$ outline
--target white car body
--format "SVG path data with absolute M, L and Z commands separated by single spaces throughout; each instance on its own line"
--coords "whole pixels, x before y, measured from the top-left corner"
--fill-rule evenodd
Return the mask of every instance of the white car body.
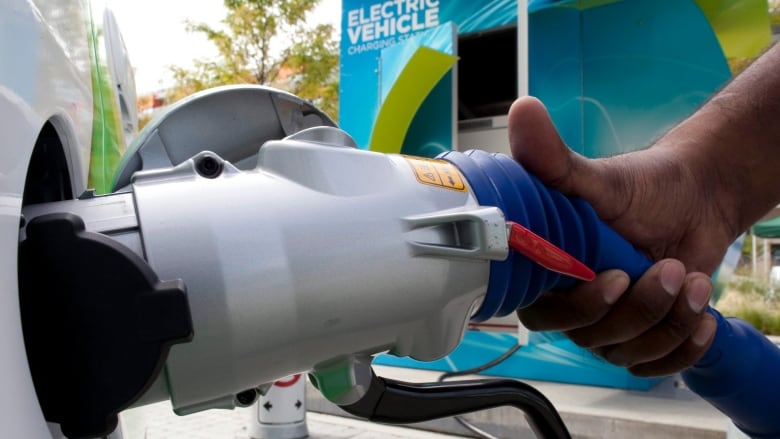
M 0 140 L 0 278 L 0 373 L 4 389 L 0 394 L 0 438 L 46 438 L 53 436 L 42 415 L 28 367 L 20 319 L 17 280 L 17 251 L 22 208 L 26 187 L 31 197 L 75 198 L 92 186 L 107 187 L 109 171 L 105 164 L 96 161 L 114 160 L 124 149 L 126 139 L 135 132 L 137 125 L 134 82 L 124 46 L 110 10 L 86 0 L 0 0 Z M 44 150 L 33 160 L 36 145 Z M 41 171 L 27 172 L 34 167 Z M 49 157 L 48 150 L 57 153 Z

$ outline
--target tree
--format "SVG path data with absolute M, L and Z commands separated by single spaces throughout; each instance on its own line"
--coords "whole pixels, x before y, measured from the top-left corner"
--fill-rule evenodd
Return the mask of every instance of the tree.
M 314 27 L 307 26 L 306 19 L 321 0 L 224 0 L 228 12 L 218 29 L 203 23 L 186 22 L 188 32 L 202 33 L 217 48 L 217 58 L 213 60 L 202 59 L 194 60 L 194 68 L 172 67 L 174 82 L 170 98 L 174 101 L 198 91 L 220 85 L 243 83 L 271 86 L 285 90 L 311 102 L 335 119 L 338 107 L 338 40 L 334 37 L 335 29 L 331 24 L 321 24 Z

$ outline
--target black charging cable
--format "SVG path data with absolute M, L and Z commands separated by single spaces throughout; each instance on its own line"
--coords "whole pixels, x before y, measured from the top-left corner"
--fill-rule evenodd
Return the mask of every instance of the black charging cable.
M 391 424 L 403 424 L 427 421 L 502 406 L 514 406 L 524 412 L 531 428 L 538 437 L 548 439 L 571 439 L 571 436 L 557 411 L 550 401 L 540 392 L 531 386 L 520 381 L 507 379 L 486 379 L 414 384 L 378 377 L 372 370 L 372 378 L 365 395 L 355 403 L 339 406 L 345 411 L 356 416 L 372 421 Z
M 515 344 L 498 357 L 488 362 L 472 368 L 456 371 L 445 372 L 439 377 L 438 382 L 442 382 L 449 378 L 477 374 L 493 367 L 504 361 L 518 351 L 523 346 L 520 344 Z M 453 417 L 460 425 L 477 435 L 482 439 L 499 439 L 469 422 L 462 416 L 458 415 Z

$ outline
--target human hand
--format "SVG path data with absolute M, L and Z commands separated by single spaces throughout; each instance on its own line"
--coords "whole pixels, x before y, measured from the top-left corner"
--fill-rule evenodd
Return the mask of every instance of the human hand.
M 704 354 L 711 343 L 715 328 L 715 319 L 704 312 L 712 290 L 712 285 L 707 275 L 696 272 L 688 274 L 681 262 L 674 259 L 666 259 L 654 264 L 628 291 L 629 279 L 624 271 L 610 270 L 600 273 L 594 281 L 581 283 L 570 290 L 545 292 L 531 305 L 517 312 L 525 328 L 536 331 L 553 330 L 562 332 L 578 345 L 589 350 L 613 364 L 626 367 L 635 376 L 657 376 L 671 374 L 690 367 Z
M 615 364 L 625 366 L 635 375 L 648 376 L 671 374 L 691 366 L 704 354 L 711 343 L 715 329 L 715 320 L 705 312 L 712 290 L 709 274 L 715 270 L 735 235 L 724 206 L 709 196 L 702 184 L 707 180 L 706 169 L 689 164 L 678 150 L 661 145 L 645 150 L 604 159 L 588 159 L 569 150 L 560 138 L 544 106 L 534 98 L 527 97 L 516 100 L 509 113 L 509 136 L 513 157 L 546 184 L 568 195 L 580 196 L 590 203 L 601 218 L 640 250 L 657 262 L 629 289 L 629 279 L 625 273 L 614 270 L 603 272 L 591 283 L 583 283 L 568 291 L 546 292 L 532 305 L 519 311 L 518 315 L 525 326 L 532 330 L 555 330 L 563 332 L 576 343 Z

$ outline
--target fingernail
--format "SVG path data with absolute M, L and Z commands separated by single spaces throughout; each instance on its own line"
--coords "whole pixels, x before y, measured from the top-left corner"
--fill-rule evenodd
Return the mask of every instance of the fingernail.
M 679 264 L 668 262 L 662 267 L 659 275 L 662 288 L 669 294 L 673 296 L 677 295 L 682 285 L 685 276 L 685 272 Z
M 698 346 L 705 346 L 712 336 L 715 331 L 716 327 L 716 323 L 710 318 L 705 318 L 700 324 L 695 331 L 691 337 L 692 342 Z
M 602 297 L 606 304 L 611 305 L 615 303 L 622 295 L 628 287 L 630 280 L 627 274 L 621 271 L 616 270 L 609 274 L 610 277 L 607 279 L 606 284 L 602 292 Z
M 709 302 L 712 289 L 712 287 L 709 281 L 705 279 L 694 279 L 687 294 L 687 298 L 691 309 L 696 313 L 700 313 Z

